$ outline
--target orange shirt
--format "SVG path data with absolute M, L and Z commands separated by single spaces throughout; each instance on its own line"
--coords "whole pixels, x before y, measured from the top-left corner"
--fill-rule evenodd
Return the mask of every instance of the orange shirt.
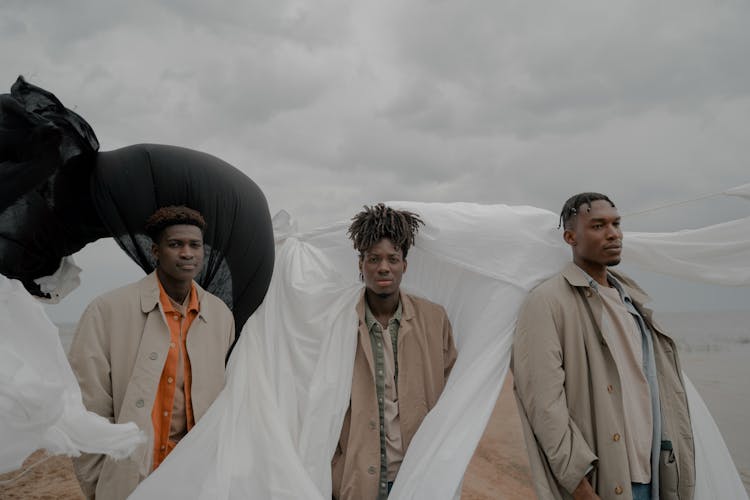
M 191 368 L 186 346 L 186 337 L 191 324 L 200 310 L 196 289 L 193 283 L 187 307 L 183 308 L 172 302 L 159 281 L 160 301 L 170 333 L 170 346 L 160 379 L 151 415 L 154 432 L 154 448 L 153 469 L 156 469 L 176 445 L 182 435 L 193 427 L 194 421 L 190 396 L 191 378 Z

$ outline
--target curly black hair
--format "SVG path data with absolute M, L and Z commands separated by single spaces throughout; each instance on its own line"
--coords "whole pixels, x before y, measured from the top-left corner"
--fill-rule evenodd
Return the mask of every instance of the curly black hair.
M 421 225 L 425 225 L 418 214 L 403 210 L 397 210 L 380 203 L 373 206 L 363 206 L 364 210 L 355 215 L 352 219 L 352 223 L 348 229 L 348 236 L 352 240 L 354 249 L 358 251 L 361 257 L 370 248 L 384 238 L 389 239 L 394 245 L 402 250 L 403 258 L 407 256 L 408 250 L 414 243 L 415 235 Z
M 154 243 L 158 243 L 165 228 L 175 225 L 193 225 L 199 228 L 204 235 L 207 223 L 199 212 L 193 209 L 183 206 L 166 206 L 158 209 L 148 218 L 145 224 L 145 232 L 151 238 Z

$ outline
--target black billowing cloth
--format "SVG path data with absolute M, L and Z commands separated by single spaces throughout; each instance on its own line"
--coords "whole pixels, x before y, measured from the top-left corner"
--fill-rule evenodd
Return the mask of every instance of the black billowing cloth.
M 44 295 L 32 280 L 55 273 L 64 256 L 70 255 L 96 239 L 111 236 L 145 272 L 152 272 L 155 264 L 151 251 L 151 241 L 144 233 L 145 220 L 160 206 L 184 205 L 199 211 L 206 220 L 204 268 L 196 280 L 205 289 L 221 298 L 233 312 L 238 334 L 247 319 L 262 302 L 270 282 L 274 259 L 274 242 L 270 216 L 265 196 L 253 181 L 231 165 L 213 156 L 193 150 L 171 146 L 146 144 L 131 146 L 108 152 L 97 152 L 99 145 L 93 130 L 79 115 L 65 108 L 56 96 L 19 78 L 9 93 L 0 95 L 0 273 L 10 278 L 20 279 L 31 293 Z
M 98 154 L 92 176 L 91 191 L 96 211 L 111 235 L 132 259 L 148 273 L 154 269 L 155 261 L 151 252 L 152 243 L 144 231 L 145 220 L 160 206 L 184 205 L 199 211 L 208 222 L 204 237 L 205 258 L 203 270 L 196 279 L 199 284 L 222 299 L 233 311 L 238 330 L 261 303 L 269 285 L 274 263 L 274 239 L 269 211 L 264 195 L 256 184 L 233 166 L 211 155 L 188 149 L 164 145 L 140 144 Z

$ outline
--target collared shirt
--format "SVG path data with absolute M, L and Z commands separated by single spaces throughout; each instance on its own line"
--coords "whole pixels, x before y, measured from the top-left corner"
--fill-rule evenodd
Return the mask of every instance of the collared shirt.
M 373 355 L 375 363 L 373 376 L 376 384 L 380 422 L 380 452 L 381 462 L 378 498 L 387 498 L 387 483 L 394 481 L 403 459 L 403 449 L 399 418 L 397 383 L 398 377 L 397 350 L 398 334 L 402 313 L 402 306 L 400 301 L 394 315 L 390 318 L 386 330 L 377 320 L 365 301 L 365 322 L 369 332 L 373 350 Z
M 152 411 L 152 420 L 154 431 L 154 448 L 153 469 L 157 468 L 185 434 L 192 428 L 195 423 L 190 399 L 191 377 L 191 368 L 186 343 L 187 333 L 193 321 L 198 315 L 200 307 L 194 283 L 183 304 L 179 304 L 168 296 L 159 281 L 160 297 L 160 304 L 170 332 L 170 346 L 160 379 Z

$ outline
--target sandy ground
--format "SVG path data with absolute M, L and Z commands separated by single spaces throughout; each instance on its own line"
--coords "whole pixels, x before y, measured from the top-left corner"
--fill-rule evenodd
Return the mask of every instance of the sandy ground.
M 37 462 L 39 463 L 9 485 L 0 484 L 0 499 L 7 500 L 55 500 L 59 499 L 74 500 L 80 500 L 84 498 L 74 474 L 70 458 L 63 456 L 54 456 L 50 457 L 43 451 L 37 451 L 24 461 L 23 469 Z M 0 481 L 7 481 L 19 475 L 21 470 L 0 475 Z

